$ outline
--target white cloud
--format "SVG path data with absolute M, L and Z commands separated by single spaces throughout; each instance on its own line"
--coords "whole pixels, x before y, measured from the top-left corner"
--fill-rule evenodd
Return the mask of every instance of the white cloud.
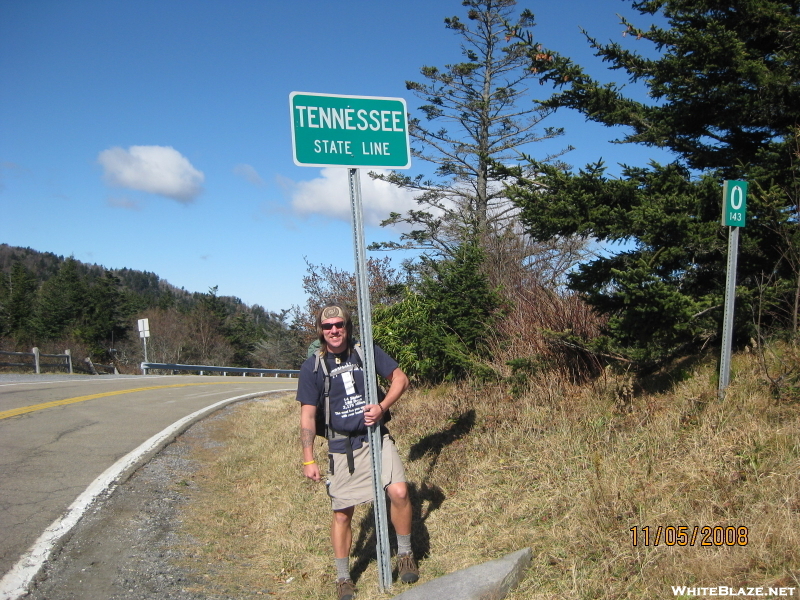
M 172 147 L 158 146 L 132 146 L 126 150 L 117 146 L 103 151 L 98 156 L 98 161 L 103 167 L 105 180 L 109 185 L 137 190 L 168 197 L 182 203 L 190 203 L 201 193 L 205 175 L 193 167 L 187 159 Z
M 234 174 L 245 179 L 252 184 L 260 187 L 265 185 L 265 182 L 258 173 L 255 168 L 248 164 L 237 164 L 233 170 Z
M 351 211 L 348 173 L 349 169 L 328 167 L 321 170 L 320 177 L 309 181 L 295 183 L 291 190 L 291 202 L 294 212 L 303 215 L 323 215 L 349 222 L 351 218 Z M 364 225 L 377 225 L 389 216 L 390 212 L 404 213 L 417 206 L 412 193 L 380 180 L 373 180 L 362 169 L 360 176 Z M 387 171 L 375 170 L 376 173 L 384 173 Z

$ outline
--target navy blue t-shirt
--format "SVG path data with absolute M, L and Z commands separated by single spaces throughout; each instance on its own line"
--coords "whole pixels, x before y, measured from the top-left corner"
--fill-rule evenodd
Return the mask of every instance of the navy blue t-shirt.
M 337 365 L 335 356 L 329 351 L 325 358 L 330 378 L 330 403 L 331 425 L 335 431 L 351 435 L 351 444 L 354 450 L 360 448 L 367 436 L 367 430 L 363 408 L 366 404 L 364 381 L 364 375 L 357 352 L 351 348 L 348 357 L 344 358 Z M 324 373 L 321 365 L 314 374 L 316 358 L 313 354 L 301 365 L 297 391 L 297 399 L 301 404 L 314 405 L 324 414 Z M 375 369 L 380 376 L 388 378 L 398 366 L 397 362 L 387 354 L 378 345 L 374 345 Z M 329 441 L 330 452 L 345 452 L 346 439 L 338 439 Z

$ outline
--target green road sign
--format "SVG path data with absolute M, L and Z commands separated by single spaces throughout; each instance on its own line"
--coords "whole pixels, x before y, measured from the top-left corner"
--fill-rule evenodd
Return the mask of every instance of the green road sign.
M 406 104 L 401 98 L 384 98 L 291 92 L 290 103 L 294 162 L 299 166 L 341 166 L 346 167 L 397 168 L 402 169 L 411 167 Z
M 746 218 L 746 201 L 748 185 L 747 181 L 725 180 L 724 185 L 723 208 L 722 222 L 723 226 L 744 227 Z

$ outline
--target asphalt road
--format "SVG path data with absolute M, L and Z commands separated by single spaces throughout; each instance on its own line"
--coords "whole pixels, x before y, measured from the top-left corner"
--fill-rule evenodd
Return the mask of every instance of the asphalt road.
M 196 411 L 227 398 L 260 392 L 296 388 L 296 379 L 264 377 L 136 376 L 0 375 L 0 575 L 7 572 L 53 521 L 62 515 L 72 502 L 101 474 L 118 460 L 170 425 Z

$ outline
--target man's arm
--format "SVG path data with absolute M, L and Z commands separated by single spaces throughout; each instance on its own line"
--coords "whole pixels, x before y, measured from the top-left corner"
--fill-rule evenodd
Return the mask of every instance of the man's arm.
M 380 420 L 383 415 L 400 397 L 405 392 L 409 385 L 409 380 L 406 374 L 398 367 L 386 378 L 390 381 L 390 386 L 383 400 L 378 404 L 368 405 L 364 407 L 365 413 L 365 422 L 368 427 Z
M 390 386 L 386 393 L 386 395 L 381 402 L 382 407 L 387 410 L 406 391 L 409 386 L 409 380 L 406 374 L 398 367 L 392 373 L 387 379 L 390 381 Z
M 303 472 L 305 476 L 315 481 L 320 481 L 321 477 L 319 466 L 315 461 L 314 452 L 314 443 L 316 435 L 316 425 L 315 421 L 316 411 L 316 405 L 301 404 L 300 429 L 300 437 L 303 460 Z

